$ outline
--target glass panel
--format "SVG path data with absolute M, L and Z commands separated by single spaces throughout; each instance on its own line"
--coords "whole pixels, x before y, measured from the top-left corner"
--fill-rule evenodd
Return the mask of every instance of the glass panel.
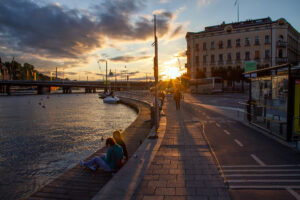
M 252 99 L 251 106 L 252 122 L 257 124 L 271 131 L 272 133 L 284 138 L 286 138 L 287 114 L 288 87 L 288 79 L 287 75 L 280 75 L 264 78 L 257 78 L 252 81 Z

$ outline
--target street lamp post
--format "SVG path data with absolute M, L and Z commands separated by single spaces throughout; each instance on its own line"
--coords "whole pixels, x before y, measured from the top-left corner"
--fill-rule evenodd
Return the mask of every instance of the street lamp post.
M 158 98 L 158 43 L 156 33 L 156 15 L 154 15 L 154 40 L 155 50 L 154 65 L 154 69 L 155 87 L 155 120 L 155 126 L 156 134 L 158 129 L 159 123 L 159 115 Z

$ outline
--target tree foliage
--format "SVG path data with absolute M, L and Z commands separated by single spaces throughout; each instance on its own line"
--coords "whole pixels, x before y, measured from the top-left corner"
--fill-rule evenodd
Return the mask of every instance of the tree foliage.
M 8 73 L 12 80 L 34 80 L 34 73 L 36 76 L 36 80 L 50 80 L 50 77 L 41 73 L 40 72 L 36 70 L 34 66 L 28 63 L 24 63 L 23 66 L 18 62 L 14 60 L 10 61 L 12 62 L 7 62 L 3 63 L 6 68 L 8 72 Z

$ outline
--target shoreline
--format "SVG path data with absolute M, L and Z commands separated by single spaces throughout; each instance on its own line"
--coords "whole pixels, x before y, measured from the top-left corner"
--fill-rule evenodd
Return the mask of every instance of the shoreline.
M 98 170 L 97 172 L 93 172 L 89 170 L 84 168 L 78 163 L 74 167 L 69 169 L 55 178 L 49 180 L 46 184 L 36 191 L 24 198 L 26 199 L 51 198 L 70 199 L 91 199 L 112 177 L 111 173 L 106 172 Z M 122 135 L 127 146 L 129 157 L 133 155 L 144 139 L 146 138 L 152 127 L 150 119 L 151 119 L 150 105 L 140 101 L 121 97 L 121 103 L 134 109 L 137 113 L 137 117 L 126 129 L 122 131 Z M 106 152 L 106 148 L 102 147 L 84 160 L 90 159 L 96 156 L 100 156 L 102 153 Z

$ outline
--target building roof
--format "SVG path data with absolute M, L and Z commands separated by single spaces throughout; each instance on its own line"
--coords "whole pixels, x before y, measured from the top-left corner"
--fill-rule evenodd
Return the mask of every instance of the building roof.
M 281 18 L 275 21 L 271 21 L 273 20 L 269 17 L 265 18 L 263 18 L 251 20 L 248 20 L 239 22 L 227 23 L 227 25 L 224 21 L 223 23 L 219 25 L 209 26 L 205 27 L 204 31 L 196 32 L 187 32 L 187 36 L 190 34 L 196 34 L 207 33 L 224 30 L 224 28 L 228 26 L 232 27 L 232 29 L 244 28 L 254 26 L 270 24 L 278 22 L 279 20 L 283 20 L 294 30 L 299 34 L 299 32 L 290 25 L 285 19 Z

